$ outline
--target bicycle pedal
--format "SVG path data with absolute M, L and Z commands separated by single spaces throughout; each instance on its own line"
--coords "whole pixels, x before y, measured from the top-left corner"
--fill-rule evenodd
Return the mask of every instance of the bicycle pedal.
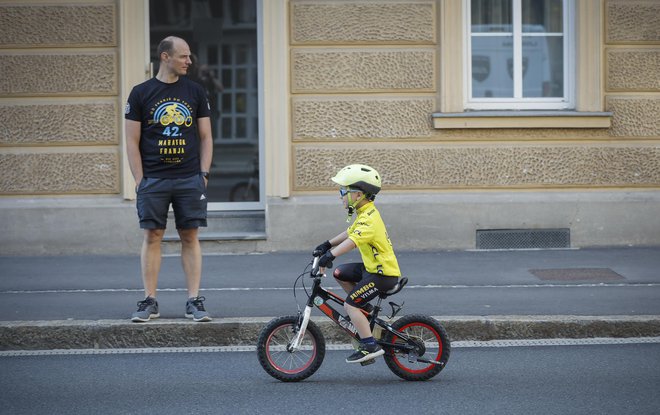
M 371 359 L 363 362 L 360 362 L 361 366 L 365 366 L 375 363 L 375 359 Z

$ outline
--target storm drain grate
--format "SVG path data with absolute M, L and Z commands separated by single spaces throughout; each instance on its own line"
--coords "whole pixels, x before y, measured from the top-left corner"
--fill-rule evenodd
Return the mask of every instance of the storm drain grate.
M 495 230 L 477 230 L 476 239 L 476 249 L 539 249 L 562 248 L 570 248 L 570 229 L 497 229 Z
M 561 269 L 532 269 L 528 271 L 541 280 L 564 281 L 604 281 L 623 280 L 625 277 L 608 268 L 565 268 Z

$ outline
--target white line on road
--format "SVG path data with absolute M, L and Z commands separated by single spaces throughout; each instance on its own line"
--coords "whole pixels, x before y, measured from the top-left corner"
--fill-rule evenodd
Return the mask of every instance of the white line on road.
M 635 288 L 660 287 L 660 283 L 618 283 L 614 284 L 602 283 L 589 283 L 587 284 L 523 284 L 501 285 L 418 285 L 406 286 L 406 290 L 413 289 L 516 289 L 541 288 Z M 38 290 L 8 290 L 0 291 L 0 294 L 52 294 L 85 293 L 110 293 L 133 292 L 143 292 L 143 288 L 103 288 L 99 289 L 60 289 Z M 234 291 L 291 291 L 292 287 L 217 287 L 215 288 L 204 288 L 199 291 L 211 292 Z M 185 288 L 160 288 L 158 292 L 183 292 L 188 290 Z M 337 287 L 328 286 L 324 288 L 332 290 L 341 290 Z M 299 286 L 298 290 L 303 290 Z
M 107 349 L 76 349 L 34 350 L 0 351 L 0 357 L 44 356 L 65 355 L 102 355 L 127 354 L 187 353 L 247 352 L 256 352 L 256 346 L 246 345 L 240 346 L 194 347 L 137 348 Z M 632 344 L 660 344 L 660 337 L 641 337 L 639 338 L 599 338 L 577 339 L 545 339 L 511 340 L 471 341 L 456 341 L 451 344 L 452 349 L 461 348 L 491 348 L 514 347 L 559 346 L 617 345 Z M 327 344 L 325 350 L 349 350 L 353 348 L 351 344 Z

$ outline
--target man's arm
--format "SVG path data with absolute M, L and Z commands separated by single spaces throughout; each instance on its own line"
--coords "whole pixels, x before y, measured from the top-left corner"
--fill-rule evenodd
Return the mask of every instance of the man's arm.
M 200 169 L 204 172 L 209 172 L 211 166 L 213 151 L 213 141 L 210 117 L 203 117 L 198 119 L 197 124 L 200 143 Z
M 139 184 L 143 177 L 142 161 L 139 146 L 141 134 L 141 122 L 127 119 L 125 121 L 125 129 L 126 141 L 127 155 L 130 168 L 136 183 L 136 185 Z

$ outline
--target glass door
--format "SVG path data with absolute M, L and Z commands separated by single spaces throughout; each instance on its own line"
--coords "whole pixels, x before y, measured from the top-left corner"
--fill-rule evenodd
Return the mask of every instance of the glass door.
M 180 37 L 187 41 L 193 55 L 193 65 L 189 70 L 188 77 L 201 84 L 206 90 L 212 110 L 211 120 L 214 144 L 214 153 L 208 192 L 209 210 L 263 209 L 264 203 L 259 127 L 259 62 L 257 14 L 258 0 L 149 0 L 151 61 L 154 65 L 154 75 L 158 69 L 156 50 L 158 43 L 167 36 L 172 35 Z

